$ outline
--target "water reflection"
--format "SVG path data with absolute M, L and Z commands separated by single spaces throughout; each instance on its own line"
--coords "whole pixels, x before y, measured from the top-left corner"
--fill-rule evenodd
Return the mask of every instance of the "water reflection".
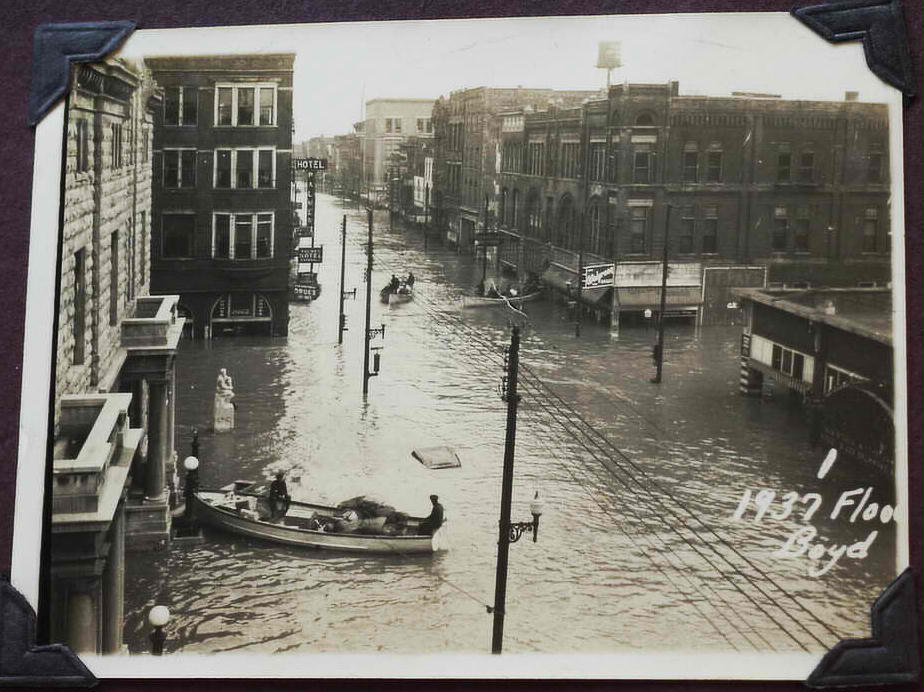
M 337 347 L 339 261 L 317 267 L 324 290 L 316 303 L 292 305 L 289 338 L 184 342 L 178 357 L 178 449 L 182 457 L 194 426 L 199 429 L 202 485 L 219 486 L 240 478 L 267 479 L 275 467 L 289 470 L 290 492 L 299 499 L 334 503 L 359 494 L 376 494 L 405 512 L 427 514 L 430 492 L 439 494 L 447 512 L 451 551 L 429 558 L 368 557 L 306 552 L 210 532 L 204 545 L 174 547 L 168 556 L 132 555 L 126 580 L 126 640 L 136 652 L 147 647 L 143 615 L 154 600 L 168 604 L 173 614 L 168 651 L 488 652 L 492 624 L 483 607 L 493 601 L 505 407 L 498 397 L 502 348 L 509 338 L 510 315 L 502 310 L 461 310 L 458 297 L 480 278 L 481 263 L 437 245 L 425 252 L 419 234 L 377 232 L 373 289 L 411 268 L 417 277 L 416 301 L 392 307 L 373 302 L 372 325 L 386 324 L 381 375 L 371 380 L 369 398 L 361 397 L 363 300 L 346 301 L 349 330 Z M 644 323 L 623 325 L 617 340 L 602 326 L 586 323 L 578 340 L 564 308 L 547 302 L 530 304 L 521 353 L 523 370 L 512 519 L 529 519 L 528 503 L 537 489 L 546 500 L 540 542 L 521 542 L 511 552 L 504 651 L 603 652 L 630 648 L 799 649 L 796 643 L 740 592 L 756 592 L 708 549 L 717 544 L 736 564 L 770 576 L 757 603 L 769 611 L 788 598 L 773 587 L 778 583 L 844 636 L 864 636 L 869 605 L 893 573 L 894 531 L 885 526 L 866 560 L 840 563 L 821 579 L 806 577 L 806 560 L 777 561 L 771 554 L 799 524 L 795 517 L 782 521 L 730 521 L 744 489 L 821 491 L 829 504 L 843 490 L 874 481 L 839 467 L 822 483 L 814 476 L 824 453 L 810 448 L 800 414 L 780 402 L 757 402 L 738 396 L 738 328 L 695 329 L 678 323 L 668 329 L 664 383 L 653 387 L 650 354 L 656 332 Z M 214 376 L 224 366 L 235 376 L 238 427 L 232 433 L 209 433 Z M 364 215 L 349 211 L 346 288 L 362 291 Z M 456 447 L 464 464 L 456 470 L 428 471 L 411 457 L 412 448 L 444 444 Z M 336 246 L 340 207 L 322 194 L 316 209 L 319 238 Z M 832 542 L 855 540 L 856 526 L 818 521 L 819 530 Z M 727 623 L 722 609 L 748 615 L 740 630 Z

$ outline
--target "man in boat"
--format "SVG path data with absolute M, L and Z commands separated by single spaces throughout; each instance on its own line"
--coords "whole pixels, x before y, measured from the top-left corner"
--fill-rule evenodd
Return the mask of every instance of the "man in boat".
M 280 518 L 285 515 L 289 507 L 291 497 L 288 494 L 283 471 L 276 471 L 275 479 L 270 485 L 268 502 L 270 507 L 271 519 Z
M 412 288 L 416 280 L 414 275 L 412 271 L 409 271 L 405 284 L 410 288 Z
M 438 501 L 438 496 L 434 494 L 430 498 L 432 505 L 432 509 L 430 515 L 419 524 L 418 529 L 418 533 L 422 535 L 433 535 L 440 527 L 444 520 L 444 511 L 443 507 Z
M 400 281 L 395 274 L 392 274 L 391 280 L 389 286 L 391 293 L 396 293 L 400 285 Z

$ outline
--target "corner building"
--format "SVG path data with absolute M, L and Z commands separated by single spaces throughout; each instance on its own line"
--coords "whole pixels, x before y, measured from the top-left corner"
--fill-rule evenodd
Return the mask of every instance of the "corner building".
M 594 99 L 574 108 L 515 109 L 498 115 L 501 133 L 497 203 L 500 229 L 512 238 L 503 246 L 501 263 L 517 271 L 549 272 L 553 285 L 577 285 L 578 254 L 583 249 L 585 263 L 655 263 L 662 257 L 668 222 L 670 261 L 702 266 L 703 306 L 719 323 L 727 318 L 719 314 L 733 297 L 724 284 L 805 288 L 812 286 L 884 286 L 891 281 L 889 200 L 888 113 L 885 104 L 861 103 L 856 92 L 847 92 L 843 101 L 795 101 L 769 95 L 738 93 L 725 97 L 680 95 L 678 82 L 663 84 L 627 84 L 611 86 L 606 99 Z M 715 270 L 727 267 L 749 271 L 744 284 Z M 657 306 L 655 300 L 632 309 Z M 766 278 L 753 284 L 758 272 Z
M 161 550 L 169 541 L 172 501 L 175 497 L 175 435 L 176 349 L 183 327 L 175 295 L 150 296 L 151 150 L 154 112 L 162 106 L 160 90 L 135 65 L 115 59 L 76 67 L 68 100 L 55 367 L 48 611 L 51 640 L 67 643 L 76 653 L 120 653 L 122 649 L 126 550 Z
M 288 268 L 293 230 L 290 197 L 293 115 L 293 54 L 146 58 L 146 65 L 164 91 L 164 106 L 155 113 L 153 198 L 152 293 L 180 294 L 180 311 L 187 321 L 186 333 L 197 338 L 243 335 L 285 336 L 288 328 Z

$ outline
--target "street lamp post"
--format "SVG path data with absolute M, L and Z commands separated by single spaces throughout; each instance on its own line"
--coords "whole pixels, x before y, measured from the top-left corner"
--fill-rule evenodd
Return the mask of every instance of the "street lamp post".
M 189 456 L 184 460 L 183 465 L 186 472 L 184 491 L 185 504 L 184 511 L 184 518 L 189 522 L 193 516 L 192 505 L 193 495 L 198 491 L 199 481 L 198 475 L 199 461 L 197 457 L 193 456 Z
M 170 618 L 170 613 L 168 607 L 161 605 L 156 605 L 149 610 L 148 621 L 154 628 L 150 635 L 151 647 L 151 654 L 160 657 L 163 653 L 166 636 L 164 629 Z
M 519 346 L 520 340 L 519 327 L 514 326 L 511 342 L 507 356 L 507 366 L 505 375 L 504 398 L 507 403 L 507 420 L 499 528 L 495 597 L 494 606 L 487 609 L 494 615 L 492 643 L 492 654 L 500 654 L 502 650 L 508 565 L 509 545 L 519 540 L 524 532 L 532 532 L 534 543 L 538 536 L 539 519 L 542 513 L 542 506 L 537 492 L 529 507 L 534 519 L 530 522 L 510 522 L 510 516 L 512 495 L 517 409 L 519 401 L 517 382 L 519 359 Z

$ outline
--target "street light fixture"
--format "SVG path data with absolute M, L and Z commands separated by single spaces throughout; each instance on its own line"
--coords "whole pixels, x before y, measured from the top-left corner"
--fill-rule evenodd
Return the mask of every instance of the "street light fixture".
M 185 503 L 184 516 L 188 521 L 192 515 L 192 502 L 193 496 L 198 490 L 199 481 L 198 476 L 199 460 L 194 456 L 189 456 L 184 459 L 183 466 L 186 472 L 184 491 L 184 497 Z
M 538 495 L 538 491 L 536 491 L 533 501 L 530 502 L 530 511 L 533 517 L 533 521 L 521 522 L 511 522 L 510 526 L 509 539 L 509 543 L 515 543 L 522 537 L 523 533 L 527 533 L 531 532 L 533 535 L 533 542 L 537 542 L 538 536 L 539 520 L 543 510 L 543 504 Z
M 150 636 L 152 648 L 151 649 L 152 654 L 159 656 L 163 654 L 164 645 L 166 640 L 166 634 L 163 629 L 169 621 L 170 617 L 169 609 L 165 606 L 161 605 L 156 605 L 149 611 L 148 620 L 154 629 Z

